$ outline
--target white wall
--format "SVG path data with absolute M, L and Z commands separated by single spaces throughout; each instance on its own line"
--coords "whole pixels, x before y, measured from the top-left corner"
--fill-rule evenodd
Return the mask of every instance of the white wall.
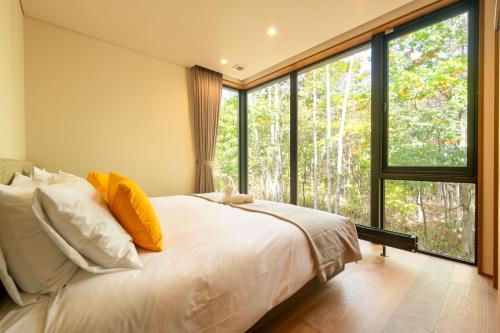
M 84 177 L 89 170 L 119 172 L 137 181 L 150 196 L 189 193 L 194 190 L 195 156 L 193 142 L 192 112 L 189 100 L 190 78 L 189 69 L 148 56 L 29 18 L 24 18 L 25 44 L 26 104 L 26 154 L 28 159 L 43 167 L 53 170 L 61 169 Z
M 25 155 L 25 131 L 24 108 L 24 62 L 23 29 L 23 15 L 20 6 L 19 0 L 2 0 L 0 3 L 0 157 L 5 158 L 24 159 Z

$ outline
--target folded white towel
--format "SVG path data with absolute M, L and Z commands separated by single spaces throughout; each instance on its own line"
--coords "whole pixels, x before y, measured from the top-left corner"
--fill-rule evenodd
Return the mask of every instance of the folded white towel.
M 226 204 L 239 204 L 250 203 L 254 202 L 254 198 L 252 194 L 243 194 L 237 193 L 231 185 L 227 185 L 224 189 L 224 194 L 223 203 Z

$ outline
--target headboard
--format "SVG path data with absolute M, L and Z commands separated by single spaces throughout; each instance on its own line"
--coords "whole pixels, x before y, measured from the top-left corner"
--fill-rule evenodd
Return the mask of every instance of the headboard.
M 17 172 L 25 174 L 29 174 L 33 166 L 32 162 L 22 160 L 4 159 L 0 158 L 0 184 L 9 184 L 11 181 L 15 173 Z
M 25 174 L 29 174 L 33 166 L 31 162 L 23 160 L 19 160 L 5 159 L 0 158 L 0 184 L 8 184 L 11 182 L 14 175 L 17 172 Z M 0 282 L 0 302 L 7 297 L 6 291 Z

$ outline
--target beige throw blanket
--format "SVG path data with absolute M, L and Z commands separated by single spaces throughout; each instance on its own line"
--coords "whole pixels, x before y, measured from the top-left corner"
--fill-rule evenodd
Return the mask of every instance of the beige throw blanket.
M 348 218 L 330 213 L 294 205 L 260 200 L 258 200 L 253 203 L 236 205 L 231 203 L 230 206 L 252 212 L 267 214 L 293 224 L 303 231 L 309 241 L 314 258 L 318 277 L 323 284 L 343 269 L 346 263 L 357 261 L 362 259 L 355 225 Z M 206 193 L 204 194 L 195 194 L 194 196 L 218 203 L 222 203 L 223 194 L 219 193 Z

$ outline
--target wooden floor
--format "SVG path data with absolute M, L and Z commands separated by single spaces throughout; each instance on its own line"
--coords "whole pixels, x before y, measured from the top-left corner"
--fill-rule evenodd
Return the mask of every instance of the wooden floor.
M 345 271 L 322 287 L 306 297 L 286 312 L 267 324 L 262 331 L 266 332 L 317 333 L 336 332 L 362 333 L 389 332 L 393 333 L 427 332 L 487 332 L 496 333 L 500 332 L 498 320 L 497 292 L 493 287 L 490 279 L 478 275 L 476 267 L 449 261 L 421 254 L 416 254 L 389 248 L 387 258 L 380 257 L 381 246 L 362 241 L 361 245 L 364 259 L 360 262 L 347 265 Z

